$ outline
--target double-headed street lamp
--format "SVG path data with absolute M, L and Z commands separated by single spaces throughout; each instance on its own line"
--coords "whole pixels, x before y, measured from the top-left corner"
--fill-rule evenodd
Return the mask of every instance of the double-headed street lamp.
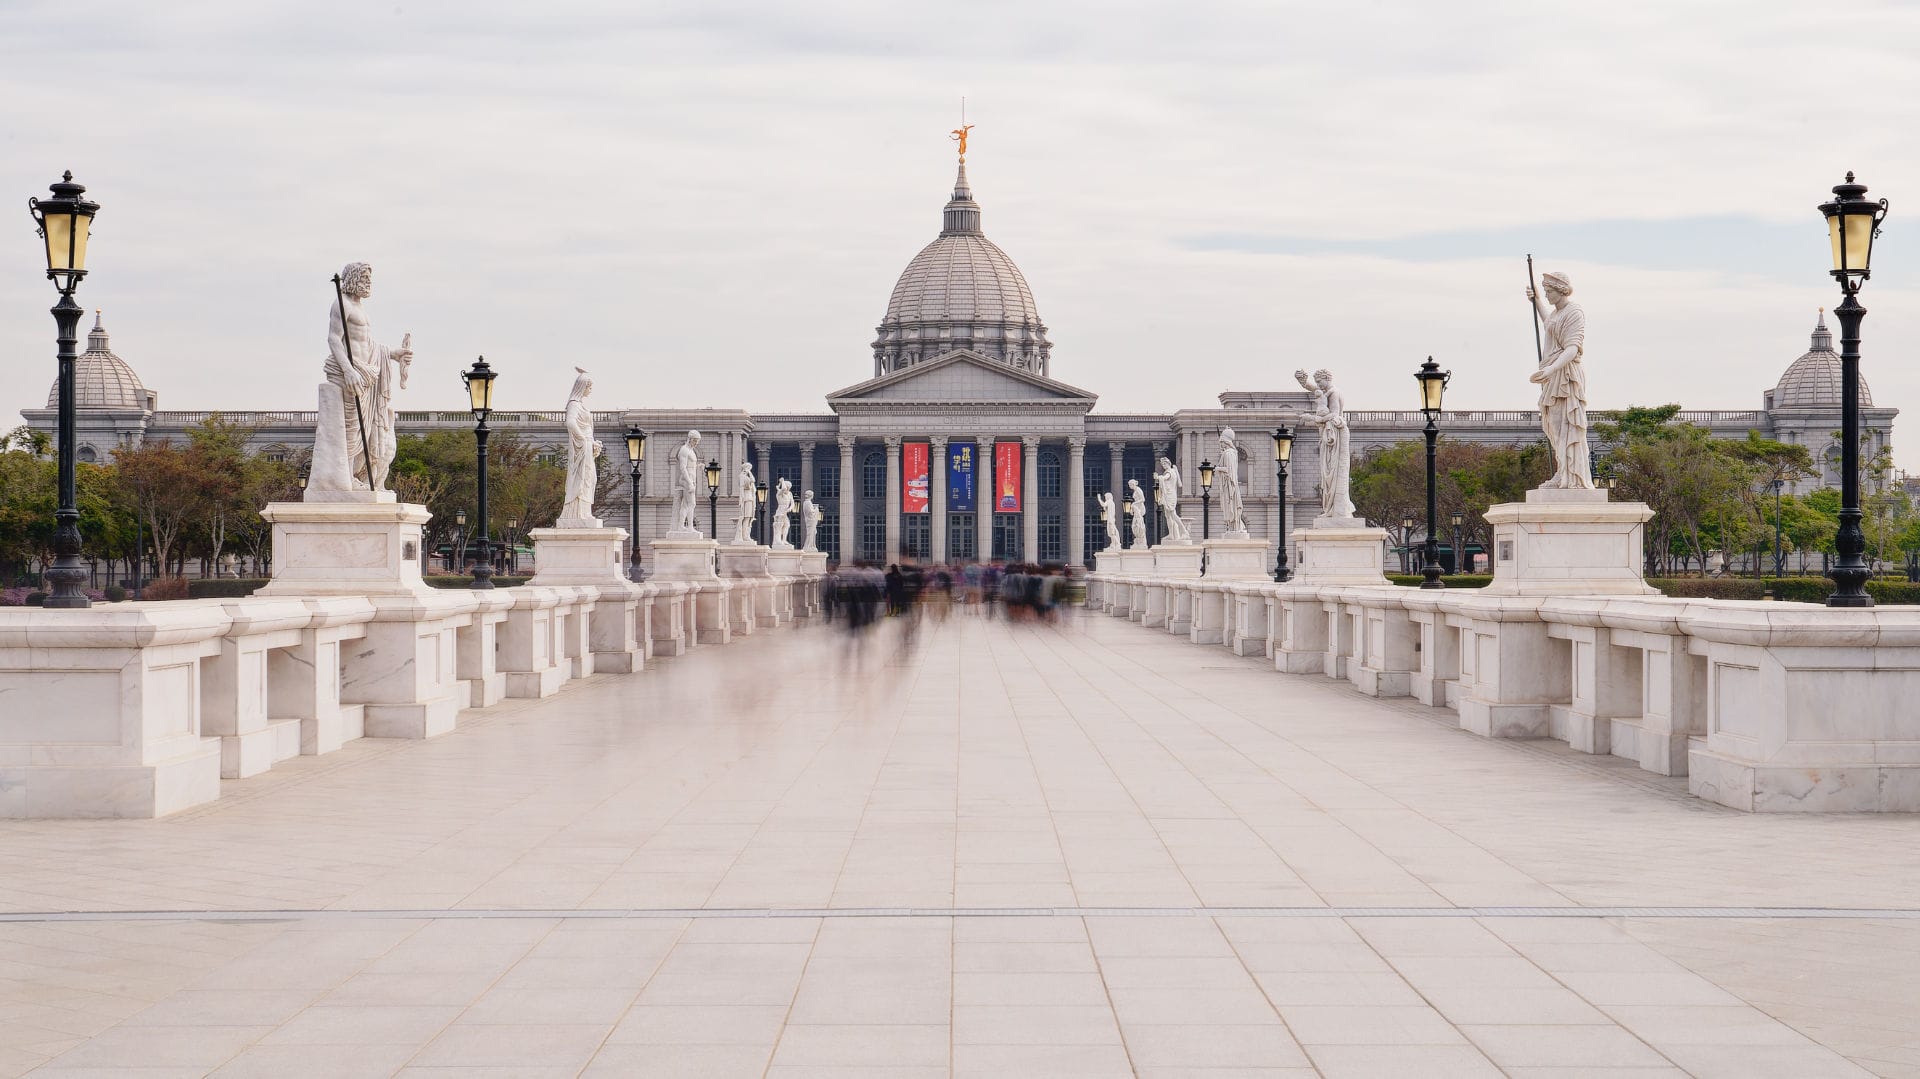
M 1214 476 L 1215 469 L 1210 460 L 1203 459 L 1199 467 L 1199 471 L 1203 500 L 1203 541 L 1210 538 L 1210 497 Z
M 1451 373 L 1441 371 L 1430 355 L 1415 374 L 1420 391 L 1421 410 L 1425 416 L 1426 472 L 1426 532 L 1422 589 L 1444 589 L 1438 551 L 1436 462 L 1438 430 L 1437 420 L 1441 413 L 1444 393 Z
M 487 450 L 489 430 L 486 421 L 492 409 L 493 384 L 497 376 L 482 355 L 469 370 L 462 372 L 462 378 L 469 392 L 471 409 L 476 419 L 477 461 L 477 506 L 478 556 L 475 561 L 470 589 L 494 589 L 489 533 Z
M 1864 585 L 1872 573 L 1863 558 L 1867 541 L 1862 530 L 1859 485 L 1859 364 L 1860 324 L 1867 310 L 1857 301 L 1857 291 L 1869 279 L 1872 245 L 1888 209 L 1887 200 L 1867 201 L 1867 186 L 1856 183 L 1853 172 L 1847 172 L 1845 182 L 1832 188 L 1834 199 L 1818 207 L 1828 221 L 1833 264 L 1832 275 L 1840 283 L 1844 299 L 1834 311 L 1841 324 L 1842 410 L 1842 492 L 1836 543 L 1837 561 L 1828 574 L 1837 586 L 1826 602 L 1831 607 L 1870 607 L 1874 604 Z
M 646 435 L 636 426 L 629 426 L 625 436 L 627 453 L 630 464 L 630 565 L 637 569 L 641 561 L 638 540 L 639 512 L 638 505 L 641 468 L 644 458 Z M 630 578 L 637 578 L 637 574 L 630 570 Z
M 48 278 L 55 283 L 60 296 L 51 311 L 56 320 L 58 352 L 58 415 L 57 426 L 58 504 L 55 515 L 54 561 L 46 576 L 53 586 L 44 606 L 51 608 L 87 608 L 92 605 L 83 588 L 89 574 L 81 564 L 82 544 L 76 488 L 76 438 L 75 365 L 78 358 L 78 322 L 84 311 L 72 295 L 86 274 L 86 257 L 92 219 L 100 206 L 84 198 L 85 186 L 72 182 L 72 172 L 66 171 L 62 181 L 51 185 L 52 196 L 46 199 L 29 198 L 29 209 L 44 243 Z
M 721 474 L 721 467 L 715 458 L 710 460 L 705 467 L 705 479 L 709 488 L 710 518 L 709 539 L 717 539 L 717 500 Z
M 1292 428 L 1282 425 L 1274 430 L 1272 437 L 1274 461 L 1276 466 L 1276 491 L 1277 519 L 1275 580 L 1280 583 L 1290 580 L 1292 572 L 1287 563 L 1287 480 L 1293 436 Z

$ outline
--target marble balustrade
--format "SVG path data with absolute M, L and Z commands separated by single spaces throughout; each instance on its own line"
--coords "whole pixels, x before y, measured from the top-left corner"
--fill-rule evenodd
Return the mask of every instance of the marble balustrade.
M 1682 599 L 1659 596 L 1523 597 L 1378 585 L 1280 583 L 1096 572 L 1088 577 L 1090 608 L 1245 655 L 1266 655 L 1279 673 L 1325 675 L 1372 696 L 1409 698 L 1456 713 L 1461 728 L 1487 738 L 1554 738 L 1581 752 L 1617 756 L 1659 775 L 1686 776 L 1693 795 L 1741 810 L 1920 812 L 1920 662 L 1920 607 L 1847 610 L 1784 603 Z
M 424 589 L 400 595 L 295 595 L 102 605 L 82 611 L 0 607 L 0 818 L 158 817 L 218 798 L 222 780 L 256 775 L 293 756 L 323 754 L 362 736 L 424 738 L 452 731 L 462 713 L 514 697 L 545 697 L 588 675 L 642 673 L 649 657 L 675 657 L 703 642 L 726 643 L 730 594 L 743 631 L 789 624 L 818 613 L 824 566 L 810 560 L 800 573 L 745 581 L 616 583 L 502 588 L 490 591 Z M 708 617 L 719 617 L 720 635 L 709 635 Z

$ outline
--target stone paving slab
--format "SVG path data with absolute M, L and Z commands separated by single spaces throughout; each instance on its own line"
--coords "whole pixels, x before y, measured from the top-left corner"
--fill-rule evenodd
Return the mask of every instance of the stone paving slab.
M 366 741 L 224 785 L 221 801 L 163 821 L 15 822 L 0 838 L 0 1075 L 567 1075 L 1503 1075 L 1920 1076 L 1920 873 L 1914 817 L 1745 816 L 1688 798 L 1681 782 L 1551 745 L 1490 742 L 1458 732 L 1446 716 L 1101 617 L 1019 627 L 958 614 L 907 639 L 896 625 L 857 649 L 829 628 L 768 634 L 465 716 L 454 734 L 426 742 Z

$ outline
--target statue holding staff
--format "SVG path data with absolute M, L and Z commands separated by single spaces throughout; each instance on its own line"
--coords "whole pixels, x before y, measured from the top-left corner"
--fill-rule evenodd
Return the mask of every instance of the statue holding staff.
M 321 388 L 314 454 L 307 491 L 309 500 L 321 500 L 350 491 L 387 491 L 387 475 L 397 450 L 392 396 L 397 388 L 405 388 L 412 358 L 410 333 L 394 348 L 374 341 L 364 304 L 372 292 L 372 267 L 364 262 L 347 263 L 335 280 L 335 294 L 328 315 L 328 355 L 323 366 L 326 382 Z
M 1552 448 L 1557 472 L 1540 489 L 1594 489 L 1588 441 L 1584 355 L 1585 318 L 1582 306 L 1571 301 L 1572 287 L 1565 273 L 1549 272 L 1541 276 L 1545 302 L 1532 285 L 1525 292 L 1537 318 L 1543 320 L 1543 341 L 1539 343 L 1539 366 L 1528 378 L 1540 386 L 1539 405 L 1543 430 Z

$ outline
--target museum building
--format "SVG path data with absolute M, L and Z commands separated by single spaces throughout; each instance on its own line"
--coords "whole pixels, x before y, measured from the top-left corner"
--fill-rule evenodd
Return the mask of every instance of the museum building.
M 732 533 L 736 466 L 746 457 L 759 478 L 813 491 L 822 511 L 818 544 L 832 559 L 1015 560 L 1088 565 L 1105 540 L 1096 496 L 1109 491 L 1118 507 L 1134 479 L 1151 500 L 1153 461 L 1163 455 L 1179 464 L 1191 504 L 1181 508 L 1199 532 L 1199 463 L 1215 457 L 1222 428 L 1238 433 L 1248 522 L 1255 537 L 1274 539 L 1278 506 L 1270 434 L 1281 423 L 1299 432 L 1288 481 L 1288 528 L 1300 526 L 1319 511 L 1317 438 L 1298 421 L 1311 396 L 1301 389 L 1221 392 L 1216 406 L 1158 413 L 1098 413 L 1096 393 L 1052 377 L 1053 344 L 1025 277 L 1011 258 L 985 235 L 963 160 L 936 237 L 911 260 L 895 284 L 872 342 L 872 377 L 827 394 L 824 413 L 756 413 L 726 409 L 628 409 L 595 412 L 603 439 L 636 425 L 650 436 L 640 486 L 638 546 L 644 559 L 668 527 L 671 453 L 691 428 L 704 436 L 700 454 L 721 466 L 717 535 Z M 1796 488 L 1838 484 L 1841 364 L 1822 316 L 1806 352 L 1790 364 L 1756 411 L 1682 411 L 1681 420 L 1710 428 L 1717 437 L 1744 438 L 1749 431 L 1807 446 L 1824 474 Z M 161 411 L 157 396 L 109 346 L 108 334 L 98 316 L 76 370 L 80 461 L 106 460 L 114 448 L 153 439 L 181 439 L 211 411 Z M 1531 443 L 1542 438 L 1537 411 L 1447 411 L 1441 426 L 1447 438 L 1505 444 Z M 221 412 L 255 430 L 255 444 L 268 452 L 299 452 L 313 442 L 314 411 Z M 1417 410 L 1349 411 L 1352 452 L 1420 437 L 1425 418 Z M 490 425 L 562 447 L 561 412 L 493 412 Z M 403 435 L 472 427 L 470 412 L 399 411 L 396 424 Z M 1874 406 L 1864 380 L 1860 389 L 1867 458 L 1888 445 L 1896 409 Z M 628 525 L 627 484 L 596 510 L 610 526 Z M 23 411 L 31 429 L 54 432 L 57 383 L 45 409 Z M 601 467 L 626 470 L 617 451 Z

